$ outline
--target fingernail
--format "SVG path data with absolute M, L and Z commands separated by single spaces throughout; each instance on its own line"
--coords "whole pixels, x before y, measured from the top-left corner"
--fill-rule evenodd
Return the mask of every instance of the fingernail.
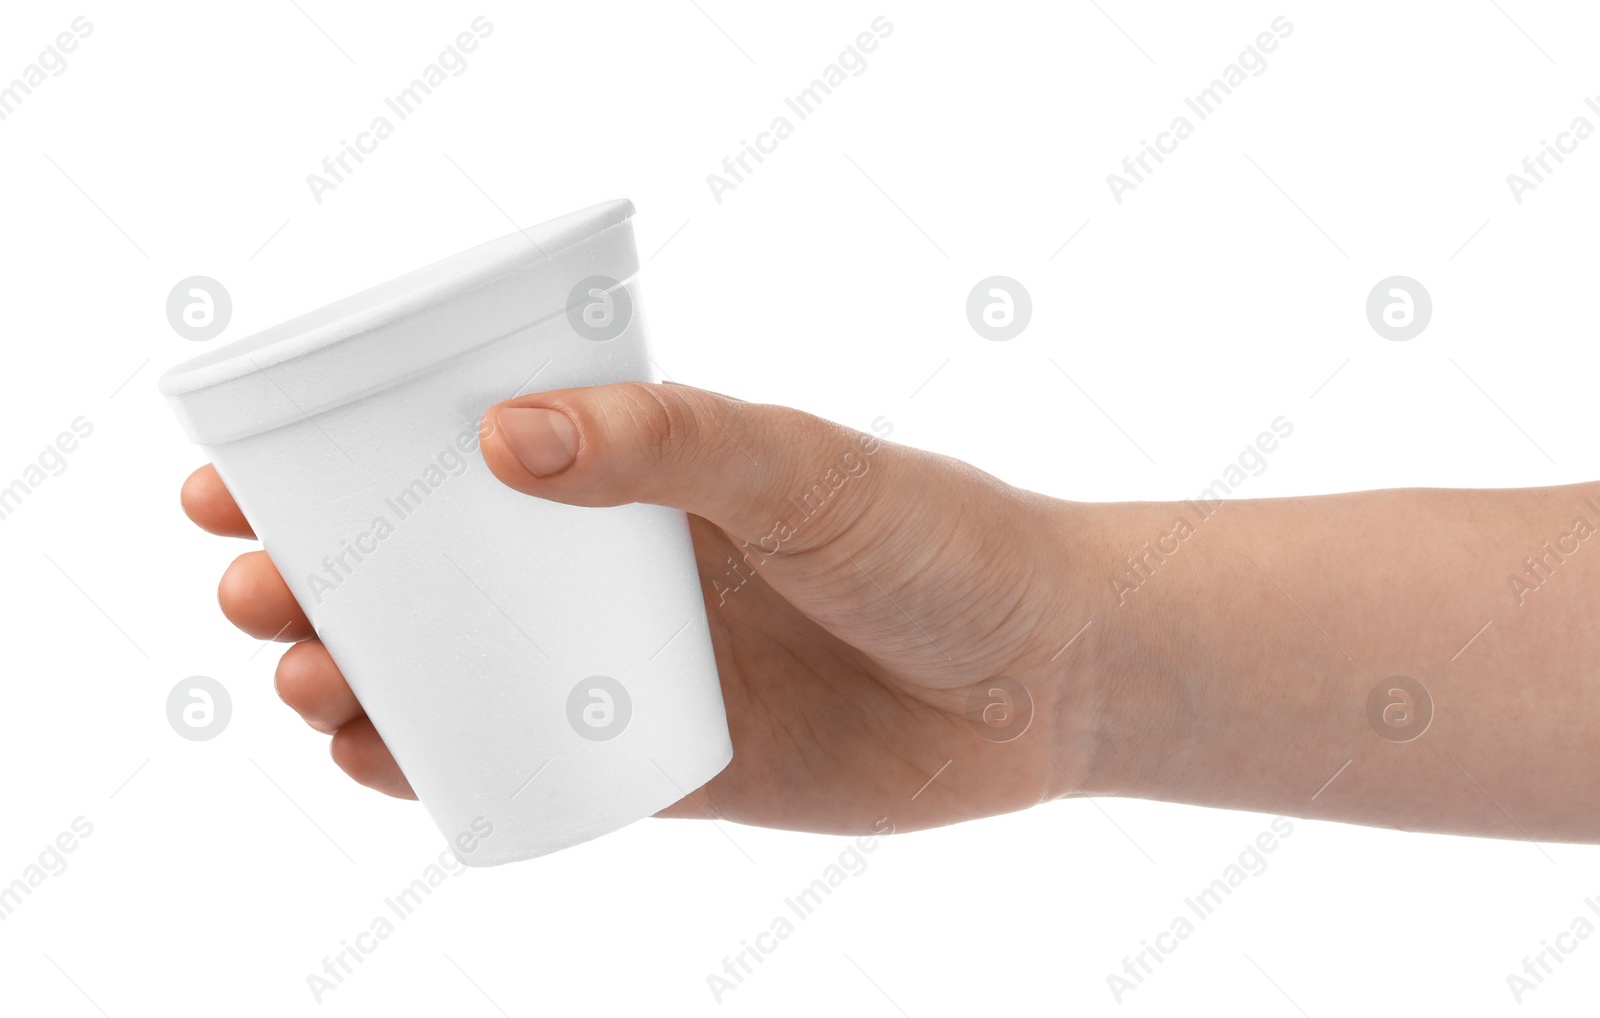
M 559 473 L 569 467 L 575 459 L 578 446 L 578 433 L 571 419 L 560 411 L 544 408 L 505 408 L 497 416 L 498 427 L 504 435 L 506 443 L 522 464 L 535 476 L 546 477 Z

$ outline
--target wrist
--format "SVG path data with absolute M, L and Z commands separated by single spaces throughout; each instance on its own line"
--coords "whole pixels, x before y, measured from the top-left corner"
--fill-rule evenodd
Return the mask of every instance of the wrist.
M 1178 762 L 1192 719 L 1178 683 L 1177 647 L 1195 622 L 1183 614 L 1199 600 L 1179 592 L 1196 563 L 1179 564 L 1176 554 L 1161 558 L 1176 520 L 1188 516 L 1181 503 L 1055 503 L 1052 509 L 1055 556 L 1053 571 L 1059 582 L 1057 622 L 1043 626 L 1037 651 L 1038 673 L 1048 692 L 1053 759 L 1049 762 L 1052 797 L 1112 796 L 1159 797 L 1162 775 Z M 1157 607 L 1156 584 L 1165 586 Z

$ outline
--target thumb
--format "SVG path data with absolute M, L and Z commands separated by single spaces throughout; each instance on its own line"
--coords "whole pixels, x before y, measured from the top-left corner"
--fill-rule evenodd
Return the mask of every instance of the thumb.
M 825 544 L 863 514 L 878 496 L 880 467 L 910 452 L 868 435 L 787 407 L 754 404 L 687 386 L 630 382 L 523 395 L 491 408 L 484 418 L 482 452 L 494 475 L 514 489 L 546 499 L 580 506 L 610 506 L 642 501 L 676 508 L 708 519 L 734 537 L 762 545 L 768 551 L 797 551 Z
M 672 507 L 707 519 L 745 547 L 745 560 L 783 597 L 835 636 L 893 666 L 917 669 L 924 680 L 959 685 L 1013 662 L 1044 615 L 1059 606 L 1041 580 L 1057 572 L 1039 563 L 1038 547 L 1051 547 L 1057 521 L 1042 497 L 1030 497 L 961 462 L 884 441 L 790 408 L 749 403 L 686 386 L 630 382 L 521 396 L 491 408 L 484 420 L 483 457 L 500 481 L 525 494 L 584 507 L 644 502 Z

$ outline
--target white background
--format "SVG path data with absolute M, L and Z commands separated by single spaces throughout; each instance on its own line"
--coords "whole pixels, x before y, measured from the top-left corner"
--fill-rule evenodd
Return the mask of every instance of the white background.
M 717 1011 L 707 979 L 847 846 L 844 838 L 656 820 L 554 856 L 452 878 L 318 1006 L 305 981 L 444 848 L 421 809 L 355 787 L 271 689 L 276 653 L 228 627 L 213 599 L 218 574 L 246 546 L 200 534 L 178 512 L 178 483 L 198 462 L 153 387 L 174 362 L 494 236 L 612 197 L 633 198 L 657 359 L 672 378 L 865 426 L 884 415 L 898 440 L 964 457 L 1013 483 L 1079 499 L 1181 498 L 1199 491 L 1279 414 L 1296 427 L 1243 496 L 1405 485 L 1518 486 L 1594 479 L 1594 230 L 1600 139 L 1589 139 L 1519 206 L 1504 179 L 1600 95 L 1599 12 L 1577 3 L 1183 5 L 830 3 L 438 4 L 275 0 L 251 5 L 9 4 L 0 36 L 0 80 L 19 72 L 81 13 L 94 32 L 0 127 L 4 369 L 0 369 L 0 485 L 11 481 L 80 414 L 95 432 L 0 528 L 5 680 L 0 720 L 0 884 L 12 880 L 79 815 L 94 832 L 0 927 L 0 1010 L 13 1014 L 670 1013 Z M 1488 1014 L 1518 1009 L 1505 978 L 1600 896 L 1594 848 L 1411 835 L 1302 821 L 1255 875 L 1120 1006 L 1105 981 L 1269 824 L 1268 817 L 1136 801 L 1060 802 L 1028 813 L 890 839 L 719 1007 L 727 1013 L 896 1015 L 1007 1013 Z M 495 30 L 449 81 L 319 206 L 305 179 L 481 13 Z M 1295 29 L 1253 76 L 1120 206 L 1104 180 L 1281 14 Z M 705 180 L 881 14 L 894 33 L 749 179 L 717 204 Z M 223 339 L 202 346 L 176 336 L 163 312 L 172 284 L 196 273 L 225 282 L 236 309 Z M 198 673 L 226 683 L 235 716 L 217 740 L 191 744 L 168 728 L 164 701 L 176 681 Z M 1422 280 L 1435 302 L 1431 325 L 1410 343 L 1384 340 L 1365 321 L 1367 291 L 1392 273 Z M 968 290 L 995 273 L 1016 277 L 1033 295 L 1033 322 L 1012 342 L 982 340 L 964 317 Z M 1564 1015 L 1600 991 L 1600 938 L 1588 940 L 1519 1010 Z

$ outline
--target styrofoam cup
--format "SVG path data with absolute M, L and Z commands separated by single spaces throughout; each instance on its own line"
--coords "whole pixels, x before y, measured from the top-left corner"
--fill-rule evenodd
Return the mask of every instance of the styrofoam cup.
M 657 505 L 575 508 L 520 494 L 495 480 L 478 451 L 480 418 L 492 403 L 526 392 L 653 378 L 639 299 L 631 203 L 617 200 L 493 241 L 181 364 L 162 377 L 160 386 L 192 440 L 204 448 L 435 822 L 468 865 L 490 865 L 545 854 L 613 831 L 669 805 L 708 781 L 730 761 L 732 752 L 686 517 Z

